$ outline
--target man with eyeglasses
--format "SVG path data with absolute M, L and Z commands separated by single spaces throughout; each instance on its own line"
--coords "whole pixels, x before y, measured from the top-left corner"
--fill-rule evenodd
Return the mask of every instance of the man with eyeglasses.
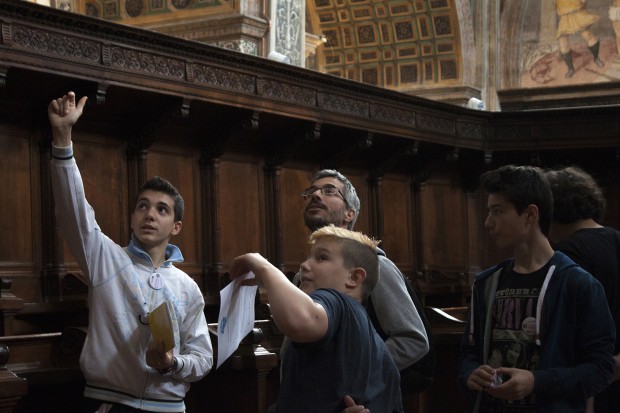
M 396 365 L 401 372 L 427 354 L 429 350 L 429 344 L 422 321 L 406 288 L 404 276 L 392 261 L 388 259 L 383 251 L 378 247 L 380 280 L 370 296 L 376 317 L 370 316 L 376 329 L 385 333 L 385 344 Z M 301 192 L 307 203 L 304 213 L 304 222 L 311 232 L 331 224 L 352 230 L 359 215 L 360 201 L 353 184 L 340 172 L 330 169 L 323 169 L 314 174 L 310 187 Z M 300 273 L 293 278 L 296 285 L 300 284 Z M 288 343 L 284 342 L 282 348 L 282 358 L 286 350 Z M 347 405 L 352 407 L 352 412 L 354 405 L 348 400 Z

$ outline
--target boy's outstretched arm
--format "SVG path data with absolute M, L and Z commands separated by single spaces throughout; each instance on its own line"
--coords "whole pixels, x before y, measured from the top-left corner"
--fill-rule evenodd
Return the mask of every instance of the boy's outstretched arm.
M 52 145 L 59 147 L 66 147 L 71 145 L 71 136 L 72 128 L 82 114 L 88 96 L 84 96 L 76 103 L 76 97 L 74 92 L 70 91 L 65 95 L 59 98 L 52 100 L 48 106 L 48 117 L 52 128 L 53 140 Z
M 298 288 L 279 270 L 258 253 L 248 253 L 234 259 L 229 272 L 231 280 L 250 271 L 254 273 L 256 278 L 245 283 L 262 284 L 267 291 L 272 315 L 279 329 L 294 342 L 309 342 L 318 341 L 326 334 L 328 325 L 327 313 L 323 307 L 315 302 L 305 293 Z

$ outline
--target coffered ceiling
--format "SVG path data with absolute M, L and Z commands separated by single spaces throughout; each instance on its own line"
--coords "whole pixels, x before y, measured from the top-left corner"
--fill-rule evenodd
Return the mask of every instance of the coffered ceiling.
M 461 38 L 459 31 L 459 14 L 454 0 L 306 0 L 306 32 L 325 37 L 325 42 L 317 48 L 313 68 L 341 77 L 404 92 L 421 89 L 460 85 L 464 84 Z M 232 16 L 247 14 L 266 19 L 270 0 L 247 0 L 240 3 L 224 0 L 50 0 L 56 8 L 67 7 L 79 13 L 141 27 L 149 28 L 173 35 L 229 47 L 221 41 L 240 31 L 231 29 L 233 23 L 226 23 Z M 249 38 L 266 36 L 268 31 L 244 28 L 240 34 Z M 262 53 L 259 46 L 254 52 Z
M 456 11 L 452 0 L 308 0 L 307 7 L 308 32 L 326 36 L 326 42 L 318 50 L 319 70 L 339 76 L 393 89 L 404 90 L 422 85 L 435 86 L 439 84 L 460 84 L 462 78 L 461 67 L 459 25 Z

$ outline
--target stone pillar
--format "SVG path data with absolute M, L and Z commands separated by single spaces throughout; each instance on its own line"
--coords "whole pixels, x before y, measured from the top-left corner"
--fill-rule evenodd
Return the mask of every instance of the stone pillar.
M 498 1 L 494 0 L 483 0 L 475 4 L 475 15 L 474 20 L 476 49 L 477 55 L 478 80 L 481 90 L 481 94 L 480 98 L 486 103 L 486 109 L 492 111 L 499 110 L 499 102 L 497 96 L 497 89 L 499 85 L 500 79 L 499 73 L 500 69 L 499 59 L 500 53 L 498 38 L 501 32 L 499 27 L 500 21 L 500 6 Z
M 303 67 L 305 66 L 305 0 L 271 0 L 271 19 L 269 52 L 274 51 L 290 58 L 291 64 Z
M 322 37 L 315 35 L 311 33 L 305 33 L 305 47 L 304 60 L 305 64 L 303 66 L 308 69 L 318 70 L 317 53 L 317 48 L 323 46 L 325 43 Z

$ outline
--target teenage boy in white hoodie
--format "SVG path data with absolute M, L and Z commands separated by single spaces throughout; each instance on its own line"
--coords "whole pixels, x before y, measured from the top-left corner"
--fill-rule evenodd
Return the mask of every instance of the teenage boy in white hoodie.
M 177 190 L 166 180 L 156 177 L 144 184 L 137 198 L 131 217 L 132 238 L 124 249 L 102 233 L 95 219 L 94 210 L 87 202 L 81 176 L 74 158 L 71 133 L 73 126 L 82 114 L 87 98 L 83 97 L 77 102 L 73 91 L 50 102 L 47 110 L 53 133 L 51 171 L 57 221 L 72 253 L 82 270 L 82 280 L 89 286 L 89 327 L 79 363 L 86 379 L 85 397 L 94 399 L 97 413 L 154 412 L 185 412 L 184 398 L 191 382 L 199 380 L 210 371 L 212 364 L 212 347 L 204 312 L 204 299 L 198 285 L 184 272 L 174 267 L 173 263 L 183 261 L 180 250 L 169 242 L 170 237 L 179 233 L 182 227 L 183 199 Z M 174 335 L 174 348 L 165 352 L 163 342 L 152 340 L 147 315 L 165 301 L 169 301 Z

